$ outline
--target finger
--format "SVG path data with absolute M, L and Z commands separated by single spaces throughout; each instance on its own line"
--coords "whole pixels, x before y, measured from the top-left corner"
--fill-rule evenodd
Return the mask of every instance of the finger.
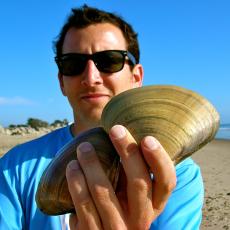
M 93 147 L 90 143 L 85 142 L 80 144 L 77 150 L 77 156 L 80 164 L 85 176 L 87 183 L 90 192 L 100 216 L 102 224 L 105 229 L 111 229 L 112 225 L 116 229 L 120 228 L 121 230 L 124 223 L 122 210 L 120 206 L 116 196 L 114 190 L 101 165 L 99 160 Z
M 175 187 L 176 185 L 176 176 L 174 164 L 167 153 L 161 145 L 155 138 L 151 136 L 147 136 L 142 140 L 141 145 L 143 154 L 146 161 L 154 175 L 153 199 L 153 205 L 154 209 L 159 210 L 159 212 L 161 212 L 165 206 L 168 199 L 171 193 Z
M 152 210 L 152 182 L 150 178 L 149 172 L 143 157 L 139 150 L 139 148 L 136 142 L 129 132 L 123 126 L 119 125 L 115 125 L 110 131 L 110 136 L 115 148 L 120 156 L 121 160 L 127 179 L 127 192 L 129 208 L 129 212 L 133 219 L 138 220 L 143 223 L 147 217 L 146 213 Z
M 118 199 L 123 211 L 125 212 L 123 213 L 128 213 L 128 209 L 127 205 L 128 201 L 127 192 L 127 181 L 125 173 L 123 168 L 121 164 L 119 175 L 119 176 L 116 189 L 116 195 Z
M 67 166 L 66 171 L 66 176 L 68 184 L 69 191 L 71 195 L 75 208 L 76 212 L 78 216 L 79 225 L 79 229 L 101 229 L 101 226 L 100 219 L 97 212 L 96 208 L 88 190 L 83 173 L 78 162 L 76 160 L 72 160 Z
M 78 221 L 77 216 L 76 214 L 71 214 L 69 218 L 69 224 L 70 230 L 76 230 L 77 228 Z

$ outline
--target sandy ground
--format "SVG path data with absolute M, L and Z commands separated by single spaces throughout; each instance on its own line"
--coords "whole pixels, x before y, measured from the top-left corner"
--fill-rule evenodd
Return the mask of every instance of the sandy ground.
M 227 230 L 230 229 L 230 141 L 224 140 L 214 140 L 206 146 L 194 154 L 193 158 L 201 167 L 202 172 L 204 180 L 205 190 L 205 203 L 203 211 L 203 216 L 202 229 L 215 230 L 219 230 L 223 229 Z
M 221 229 L 230 230 L 230 141 L 222 140 L 214 140 L 193 155 L 193 159 L 201 166 L 205 187 L 205 202 L 203 210 L 203 220 L 201 230 L 219 230 Z M 20 143 L 27 141 L 36 137 L 36 135 L 24 136 L 9 136 L 0 134 L 0 156 L 6 152 L 10 148 Z

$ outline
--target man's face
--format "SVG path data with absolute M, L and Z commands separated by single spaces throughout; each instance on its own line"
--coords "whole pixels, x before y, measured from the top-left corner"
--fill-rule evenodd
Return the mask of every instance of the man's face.
M 67 96 L 74 113 L 74 118 L 78 125 L 89 127 L 98 126 L 103 108 L 112 97 L 128 89 L 129 89 L 141 86 L 143 73 L 142 66 L 139 64 L 134 67 L 131 72 L 130 66 L 126 63 L 121 71 L 113 73 L 103 73 L 99 71 L 92 60 L 88 60 L 87 64 L 84 70 L 81 74 L 74 76 L 67 76 L 59 74 L 59 80 L 63 95 Z M 107 50 L 127 50 L 127 44 L 120 29 L 113 25 L 108 23 L 103 23 L 92 25 L 82 29 L 71 28 L 67 33 L 64 41 L 62 53 L 64 54 L 69 53 L 75 53 L 92 54 L 96 52 Z

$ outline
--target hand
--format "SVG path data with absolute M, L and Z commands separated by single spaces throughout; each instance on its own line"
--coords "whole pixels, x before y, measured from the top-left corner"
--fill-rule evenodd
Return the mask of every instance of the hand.
M 72 197 L 77 215 L 71 215 L 70 220 L 70 228 L 73 229 L 130 229 L 149 229 L 151 224 L 163 210 L 172 191 L 176 185 L 176 177 L 174 165 L 170 158 L 158 141 L 154 138 L 150 136 L 143 138 L 139 147 L 129 132 L 123 126 L 117 125 L 111 128 L 110 135 L 109 133 L 112 142 L 121 158 L 123 168 L 116 193 L 101 167 L 100 163 L 91 144 L 87 143 L 80 144 L 77 150 L 77 155 L 78 161 L 71 161 L 67 167 L 66 174 L 70 193 Z M 149 170 L 154 174 L 154 181 L 151 180 Z

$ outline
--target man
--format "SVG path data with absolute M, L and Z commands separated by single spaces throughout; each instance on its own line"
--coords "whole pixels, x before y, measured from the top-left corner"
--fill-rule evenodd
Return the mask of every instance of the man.
M 73 124 L 15 148 L 8 152 L 0 161 L 0 229 L 59 229 L 64 228 L 63 216 L 57 216 L 51 217 L 44 214 L 37 208 L 35 201 L 36 190 L 43 171 L 61 147 L 81 132 L 100 125 L 100 119 L 103 108 L 112 97 L 126 90 L 142 86 L 143 68 L 139 63 L 139 49 L 136 35 L 131 26 L 116 15 L 85 6 L 81 8 L 72 10 L 72 13 L 64 26 L 56 43 L 56 61 L 59 69 L 58 78 L 63 95 L 67 97 L 73 110 L 74 120 Z M 123 126 L 116 124 L 110 131 L 109 135 L 112 142 L 120 156 L 123 169 L 118 184 L 118 189 L 114 191 L 99 163 L 94 150 L 90 143 L 81 143 L 76 152 L 77 161 L 70 162 L 66 170 L 68 184 L 77 215 L 73 214 L 70 217 L 70 229 L 198 229 L 201 221 L 201 213 L 203 198 L 203 189 L 201 176 L 198 166 L 190 159 L 186 160 L 178 165 L 175 169 L 171 160 L 158 141 L 153 137 L 148 136 L 143 139 L 140 146 L 137 145 L 132 136 Z M 150 179 L 149 168 L 154 176 L 154 180 Z

